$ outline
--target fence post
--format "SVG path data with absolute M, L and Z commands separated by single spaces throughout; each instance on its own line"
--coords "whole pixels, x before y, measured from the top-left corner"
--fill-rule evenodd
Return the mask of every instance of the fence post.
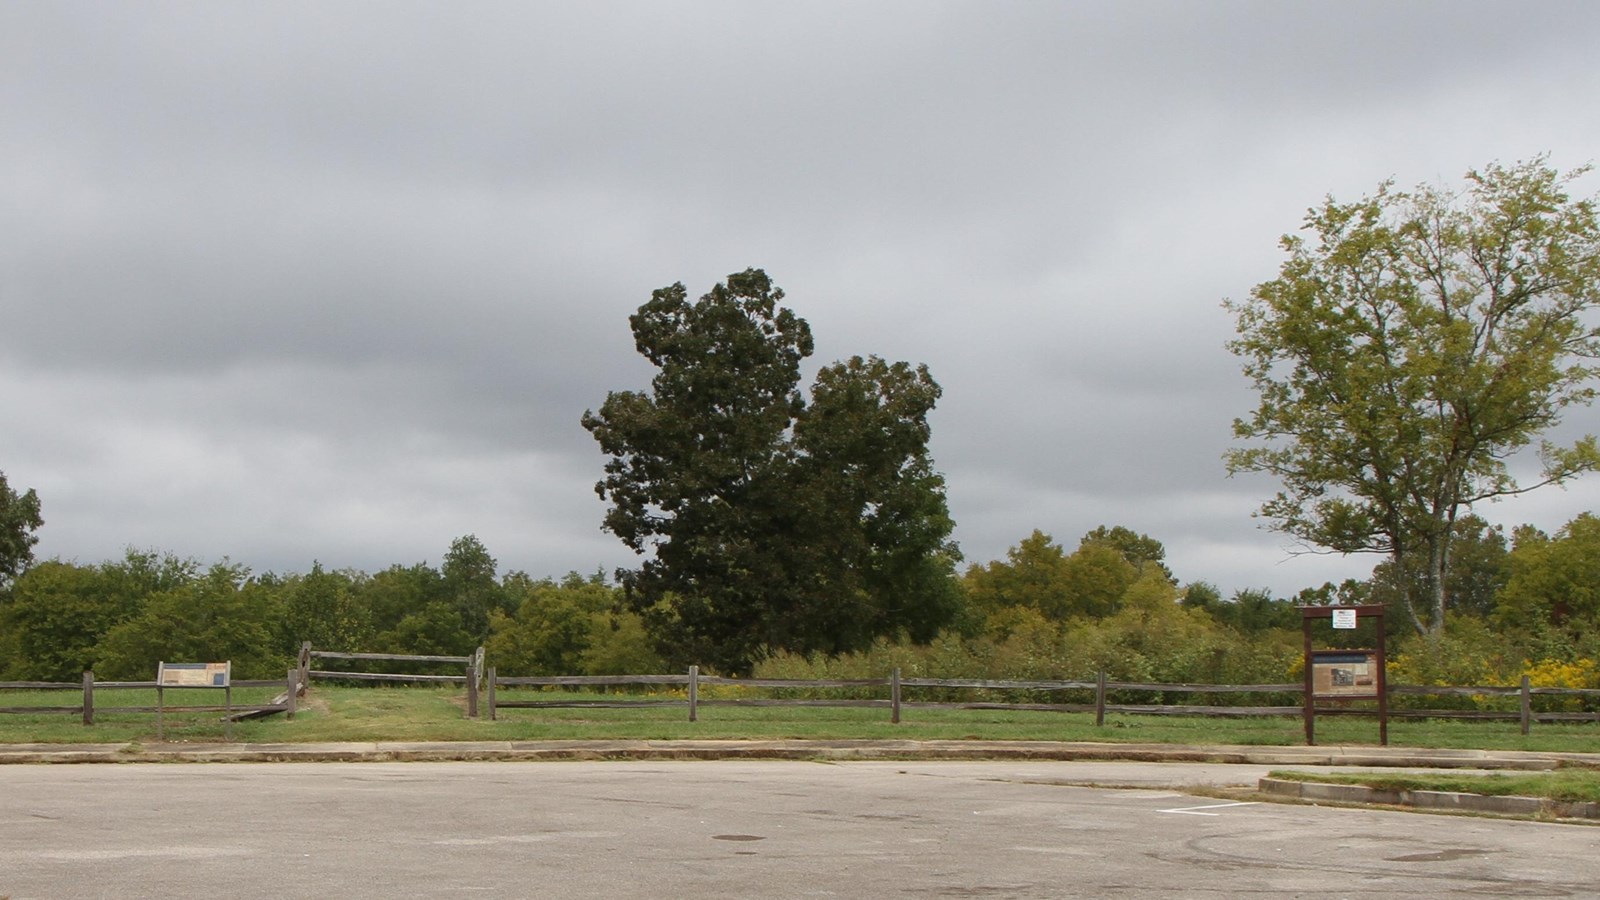
M 899 667 L 894 667 L 892 671 L 891 690 L 892 724 L 899 724 L 901 720 L 901 702 L 902 698 L 901 687 L 901 671 Z
M 299 673 L 299 685 L 296 690 L 303 696 L 309 689 L 311 642 L 303 641 L 298 661 Z
M 487 696 L 488 716 L 491 721 L 497 721 L 496 692 L 497 671 L 495 667 L 487 667 Z
M 285 712 L 287 720 L 294 721 L 297 705 L 297 693 L 299 681 L 299 667 L 292 667 L 287 670 L 286 681 L 287 679 L 286 707 Z
M 94 677 L 91 669 L 82 673 L 83 685 L 82 718 L 84 725 L 94 725 Z
M 1106 673 L 1102 669 L 1097 674 L 1095 707 L 1096 705 L 1096 728 L 1104 726 L 1106 700 Z
M 1521 734 L 1526 735 L 1530 734 L 1531 714 L 1530 679 L 1525 673 L 1521 678 L 1520 685 L 1520 714 Z
M 697 664 L 689 667 L 688 696 L 689 722 L 697 722 L 698 685 L 699 670 Z
M 478 718 L 478 684 L 477 673 L 474 666 L 469 663 L 466 670 L 467 688 L 467 710 L 466 714 L 468 718 Z

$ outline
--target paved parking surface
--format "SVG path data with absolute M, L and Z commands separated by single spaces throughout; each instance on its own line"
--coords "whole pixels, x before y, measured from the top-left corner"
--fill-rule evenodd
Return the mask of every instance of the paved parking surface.
M 1166 787 L 1210 783 L 1253 783 L 1264 767 L 1135 763 L 1017 762 L 722 762 L 406 763 L 66 766 L 0 766 L 0 898 L 224 895 L 237 898 L 450 896 L 599 898 L 636 897 L 1225 897 L 1372 898 L 1428 896 L 1593 897 L 1600 882 L 1600 828 L 1364 810 L 1230 803 Z M 1115 787 L 1070 786 L 1088 780 Z

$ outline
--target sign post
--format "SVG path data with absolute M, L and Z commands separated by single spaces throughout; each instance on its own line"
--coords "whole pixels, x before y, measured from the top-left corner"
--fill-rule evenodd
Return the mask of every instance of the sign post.
M 1381 605 L 1335 607 L 1315 606 L 1301 607 L 1304 642 L 1304 722 L 1307 745 L 1315 745 L 1314 723 L 1317 699 L 1340 701 L 1364 699 L 1377 701 L 1378 708 L 1380 743 L 1387 747 L 1387 699 L 1384 610 Z M 1335 630 L 1354 630 L 1361 622 L 1372 622 L 1375 630 L 1374 649 L 1313 649 L 1313 622 L 1327 619 Z

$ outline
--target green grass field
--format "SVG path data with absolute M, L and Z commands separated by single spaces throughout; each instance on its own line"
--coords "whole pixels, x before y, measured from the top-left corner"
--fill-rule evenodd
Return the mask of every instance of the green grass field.
M 686 707 L 502 709 L 497 721 L 488 721 L 486 701 L 477 720 L 464 718 L 465 695 L 459 688 L 403 687 L 344 687 L 318 684 L 313 689 L 293 722 L 281 715 L 233 725 L 232 740 L 244 742 L 285 742 L 640 739 L 782 739 L 1031 740 L 1263 745 L 1296 745 L 1304 742 L 1303 724 L 1295 717 L 1245 718 L 1109 715 L 1103 728 L 1095 726 L 1093 714 L 1016 710 L 903 709 L 902 723 L 892 725 L 887 708 L 700 706 L 698 722 L 688 722 Z M 1525 737 L 1514 723 L 1406 719 L 1389 722 L 1391 746 L 1600 752 L 1600 724 L 1538 725 Z M 111 712 L 113 707 L 155 705 L 154 690 L 96 690 L 96 724 L 86 727 L 75 713 L 0 714 L 0 743 L 154 742 L 155 714 Z M 1322 717 L 1316 723 L 1320 745 L 1374 745 L 1379 739 L 1374 718 Z M 168 741 L 213 741 L 225 738 L 219 713 L 168 712 L 164 715 Z M 75 691 L 0 692 L 0 707 L 67 707 L 82 701 Z M 167 704 L 221 705 L 220 691 L 168 691 Z M 500 699 L 602 699 L 599 695 L 501 691 Z M 275 692 L 271 688 L 235 689 L 235 704 L 266 703 Z M 682 697 L 618 694 L 604 700 L 674 700 Z

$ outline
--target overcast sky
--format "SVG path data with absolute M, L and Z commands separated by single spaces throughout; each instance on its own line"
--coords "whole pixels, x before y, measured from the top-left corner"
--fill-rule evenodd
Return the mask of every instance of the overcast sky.
M 1326 194 L 1353 200 L 1381 182 L 1456 182 L 1467 168 L 1544 154 L 1565 170 L 1600 156 L 1600 2 L 1156 2 L 126 3 L 10 0 L 0 6 L 0 472 L 44 502 L 38 556 L 99 563 L 134 547 L 282 572 L 439 561 L 454 537 L 476 533 L 503 567 L 541 576 L 627 565 L 633 556 L 600 528 L 602 455 L 578 420 L 613 390 L 645 388 L 653 371 L 634 351 L 626 319 L 655 289 L 681 280 L 695 297 L 745 266 L 765 267 L 817 335 L 816 365 L 860 353 L 926 363 L 944 389 L 932 443 L 968 563 L 990 561 L 1038 528 L 1070 547 L 1095 526 L 1122 524 L 1163 541 L 1179 580 L 1279 592 L 1370 572 L 1373 557 L 1302 556 L 1250 514 L 1276 487 L 1266 477 L 1227 478 L 1220 458 L 1255 398 L 1224 345 L 1234 328 L 1220 303 L 1277 274 L 1279 238 Z M 1555 529 L 1600 501 L 1600 477 L 1479 510 L 1494 521 Z M 1597 409 L 1569 415 L 1570 433 L 1600 432 Z

